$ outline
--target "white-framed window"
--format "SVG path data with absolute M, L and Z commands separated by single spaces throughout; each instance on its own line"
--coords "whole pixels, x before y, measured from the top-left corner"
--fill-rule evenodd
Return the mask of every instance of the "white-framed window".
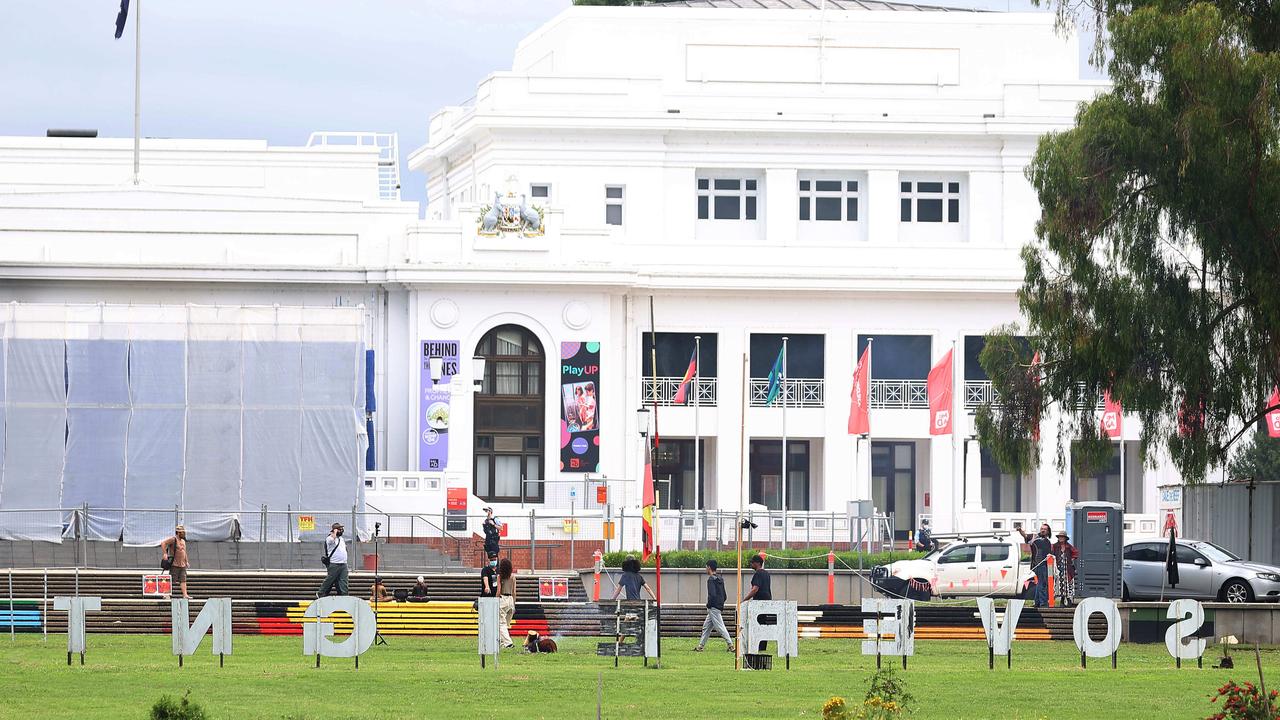
M 697 218 L 701 220 L 744 220 L 753 221 L 757 219 L 760 182 L 759 178 L 740 175 L 698 175 L 697 180 Z
M 802 175 L 798 181 L 799 203 L 799 220 L 805 222 L 855 222 L 859 220 L 860 181 L 855 179 L 819 177 L 807 177 Z
M 551 191 L 552 187 L 550 183 L 531 183 L 529 195 L 533 201 L 540 201 L 544 203 L 549 203 L 551 199 Z
M 946 178 L 931 178 L 901 179 L 900 184 L 900 220 L 905 223 L 961 223 L 962 181 L 957 176 Z
M 403 489 L 407 491 L 418 491 L 418 478 L 406 477 L 403 480 Z
M 382 480 L 382 490 L 387 491 L 395 491 L 397 488 L 397 477 L 384 477 Z
M 623 225 L 624 211 L 623 213 L 624 201 L 624 186 L 620 185 L 605 185 L 605 222 L 609 225 L 619 226 Z

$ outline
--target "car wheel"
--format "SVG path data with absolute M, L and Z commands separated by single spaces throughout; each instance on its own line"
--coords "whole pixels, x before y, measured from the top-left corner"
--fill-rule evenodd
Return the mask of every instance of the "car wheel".
M 1225 601 L 1229 603 L 1247 603 L 1254 601 L 1254 594 L 1251 587 L 1246 581 L 1238 579 L 1233 579 L 1224 585 L 1221 591 L 1222 596 Z

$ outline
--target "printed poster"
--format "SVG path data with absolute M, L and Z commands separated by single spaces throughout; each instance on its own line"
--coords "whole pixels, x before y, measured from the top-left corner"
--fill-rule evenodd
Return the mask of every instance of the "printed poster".
M 599 471 L 599 428 L 600 422 L 599 395 L 599 343 L 563 342 L 561 346 L 561 376 L 560 401 L 562 414 L 560 471 L 583 473 Z
M 455 341 L 422 341 L 421 364 L 421 389 L 419 415 L 420 441 L 419 470 L 437 472 L 446 470 L 448 461 L 448 433 L 450 425 L 450 387 L 453 376 L 457 374 L 459 366 L 459 343 Z M 441 358 L 440 379 L 433 382 L 431 367 L 431 357 Z

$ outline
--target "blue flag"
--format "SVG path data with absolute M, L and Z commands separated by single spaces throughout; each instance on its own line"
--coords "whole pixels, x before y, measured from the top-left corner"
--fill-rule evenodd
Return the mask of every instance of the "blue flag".
M 130 0 L 121 0 L 120 9 L 116 21 L 115 39 L 120 39 L 123 34 L 127 18 Z
M 784 352 L 781 348 L 768 377 L 769 384 L 765 404 L 768 405 L 773 405 L 776 401 L 782 389 L 781 383 L 783 374 Z

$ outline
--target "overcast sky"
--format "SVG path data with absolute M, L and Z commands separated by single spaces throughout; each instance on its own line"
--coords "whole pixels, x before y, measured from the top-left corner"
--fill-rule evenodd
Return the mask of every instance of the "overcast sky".
M 263 138 L 276 145 L 300 145 L 315 129 L 399 132 L 402 158 L 425 141 L 428 117 L 437 109 L 469 99 L 480 79 L 494 70 L 508 69 L 517 42 L 570 4 L 570 0 L 143 0 L 143 135 L 152 137 Z M 0 135 L 43 135 L 47 128 L 97 128 L 102 136 L 132 137 L 133 67 L 133 16 L 124 39 L 113 39 L 118 0 L 0 0 Z M 945 4 L 1019 10 L 1031 9 L 1029 0 L 967 0 Z M 405 173 L 402 182 L 405 199 L 423 201 L 425 177 Z

